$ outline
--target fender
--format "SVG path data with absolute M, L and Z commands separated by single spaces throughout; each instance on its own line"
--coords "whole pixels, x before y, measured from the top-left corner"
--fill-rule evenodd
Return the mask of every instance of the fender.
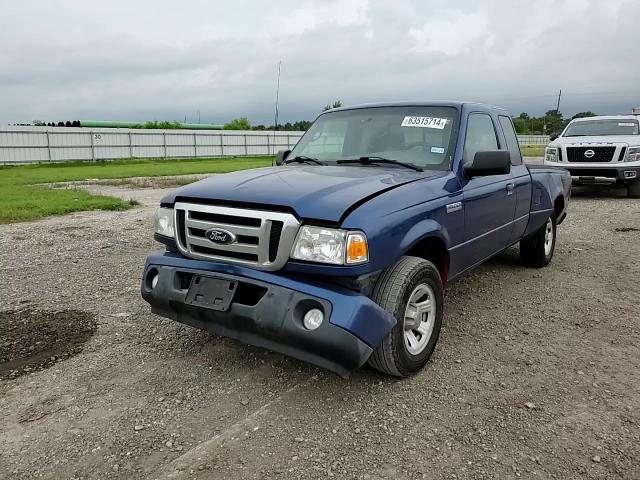
M 530 166 L 532 181 L 532 194 L 530 210 L 530 216 L 528 224 L 524 234 L 525 237 L 531 235 L 541 227 L 554 212 L 556 200 L 560 197 L 564 197 L 565 205 L 562 212 L 557 212 L 560 219 L 564 211 L 570 190 L 570 184 L 565 186 L 560 175 L 549 175 L 548 173 L 558 171 L 552 167 L 545 167 L 531 168 Z

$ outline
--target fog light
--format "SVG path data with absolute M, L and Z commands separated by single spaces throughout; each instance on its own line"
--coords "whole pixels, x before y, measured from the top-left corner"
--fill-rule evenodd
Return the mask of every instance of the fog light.
M 157 285 L 159 277 L 159 275 L 157 274 L 152 278 L 151 283 L 151 288 L 154 289 Z
M 309 330 L 314 330 L 318 328 L 322 323 L 324 319 L 324 315 L 322 311 L 314 308 L 310 310 L 304 315 L 303 322 L 304 326 Z
M 635 171 L 624 171 L 624 177 L 628 179 L 636 178 L 637 174 L 637 172 Z

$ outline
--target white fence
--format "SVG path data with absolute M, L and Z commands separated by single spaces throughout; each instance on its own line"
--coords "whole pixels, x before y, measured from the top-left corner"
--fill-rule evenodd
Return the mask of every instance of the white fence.
M 292 148 L 297 142 L 304 132 L 294 131 L 277 131 L 179 130 L 139 129 L 34 127 L 0 126 L 0 163 L 13 163 L 56 162 L 74 160 L 92 160 L 134 158 L 173 158 L 196 157 L 250 156 L 274 155 L 278 151 Z
M 518 135 L 518 140 L 521 145 L 547 145 L 550 140 L 549 135 Z
M 178 158 L 273 155 L 278 151 L 292 148 L 297 142 L 304 132 L 294 131 L 240 131 L 206 130 L 170 130 L 148 129 L 80 128 L 13 126 L 0 126 L 0 163 L 16 163 L 57 162 L 75 160 L 93 160 L 135 158 Z M 517 137 L 521 144 L 547 144 L 550 138 L 545 135 L 522 135 Z

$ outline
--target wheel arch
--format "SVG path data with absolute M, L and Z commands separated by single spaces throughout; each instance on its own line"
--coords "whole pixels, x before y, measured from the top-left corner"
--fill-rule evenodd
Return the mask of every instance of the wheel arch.
M 446 242 L 443 237 L 434 232 L 430 232 L 417 239 L 404 251 L 403 255 L 418 257 L 429 261 L 434 264 L 440 274 L 443 284 L 446 285 L 448 278 L 450 258 Z
M 556 219 L 560 219 L 565 209 L 566 202 L 563 194 L 559 194 L 554 201 L 554 212 Z

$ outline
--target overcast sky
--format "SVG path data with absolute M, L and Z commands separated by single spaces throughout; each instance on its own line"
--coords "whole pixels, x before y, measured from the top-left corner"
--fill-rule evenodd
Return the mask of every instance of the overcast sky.
M 628 113 L 631 107 L 640 105 L 640 39 L 639 34 L 640 0 L 459 0 L 248 1 L 167 0 L 49 1 L 0 1 L 0 122 L 79 119 L 144 120 L 196 120 L 200 109 L 202 122 L 220 123 L 239 116 L 247 116 L 252 123 L 272 123 L 278 60 L 282 60 L 280 121 L 313 119 L 324 104 L 340 98 L 345 104 L 395 100 L 453 99 L 490 102 L 507 107 L 515 115 L 524 110 L 536 115 L 555 107 L 558 88 L 563 90 L 561 110 L 565 115 L 588 109 L 601 113 Z

